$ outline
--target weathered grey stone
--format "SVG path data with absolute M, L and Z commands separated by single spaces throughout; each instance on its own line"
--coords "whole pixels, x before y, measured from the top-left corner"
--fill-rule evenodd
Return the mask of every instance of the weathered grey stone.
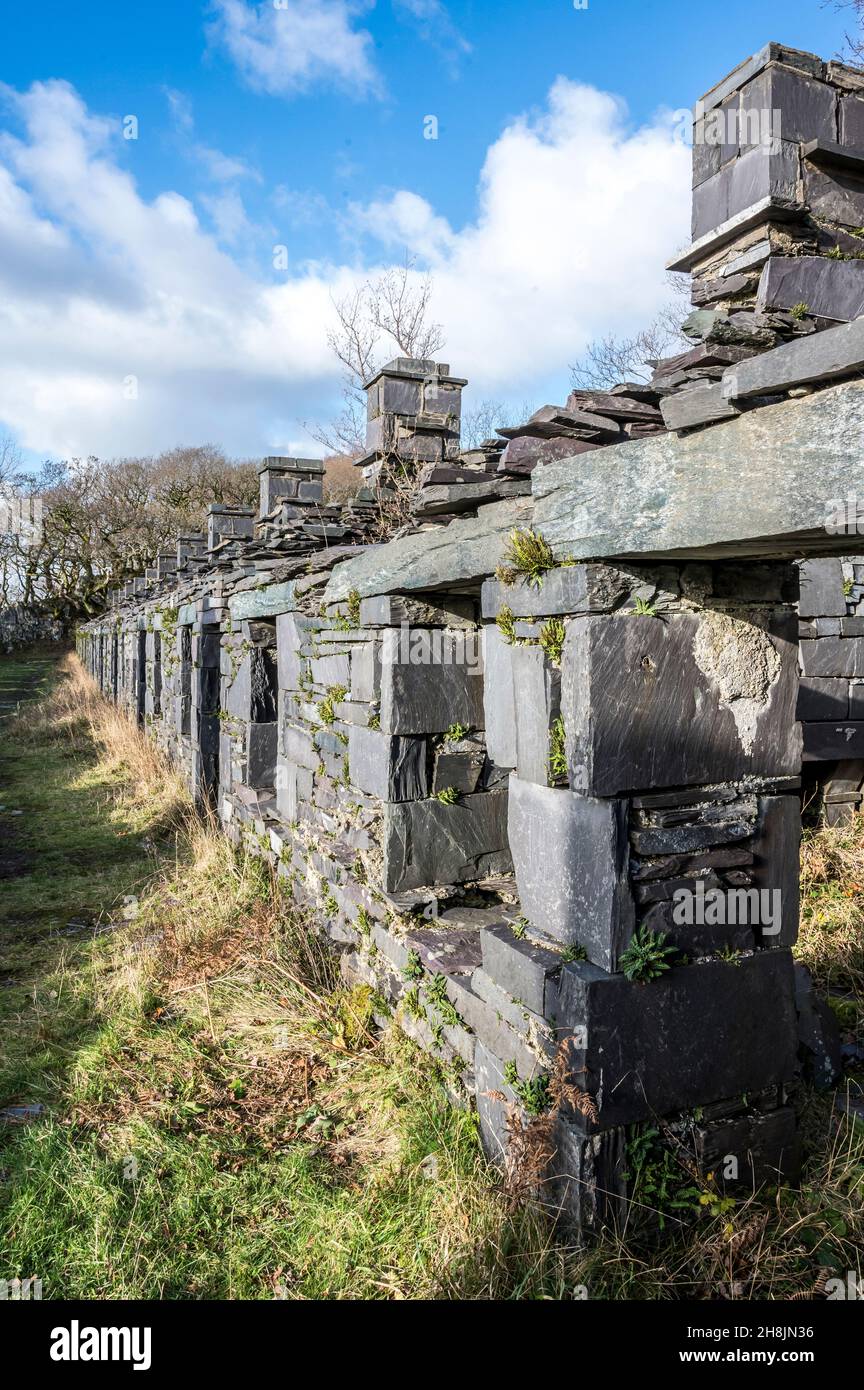
M 397 590 L 437 589 L 469 580 L 481 579 L 492 573 L 501 561 L 510 530 L 530 525 L 532 507 L 528 497 L 488 504 L 476 518 L 458 519 L 446 526 L 368 549 L 354 560 L 341 564 L 334 569 L 324 594 L 324 601 L 329 604 L 346 598 L 353 588 L 363 596 Z
M 599 446 L 599 441 L 592 442 L 576 439 L 571 436 L 553 436 L 540 439 L 533 435 L 521 435 L 509 440 L 499 460 L 498 472 L 529 475 L 537 463 L 557 459 L 574 458 L 579 454 L 595 449 Z
M 864 722 L 848 720 L 842 723 L 808 723 L 803 725 L 803 761 L 823 761 L 864 758 Z
M 568 627 L 562 666 L 562 707 L 572 787 L 599 797 L 648 788 L 719 782 L 757 773 L 764 776 L 794 776 L 800 763 L 800 729 L 793 719 L 797 690 L 795 613 L 780 609 L 771 614 L 742 608 L 735 614 L 714 611 L 671 613 L 662 616 L 576 617 Z
M 845 617 L 846 609 L 842 563 L 839 558 L 827 557 L 802 562 L 799 567 L 800 596 L 799 601 L 799 617 L 806 618 L 833 615 Z
M 722 395 L 721 384 L 717 382 L 696 385 L 664 398 L 660 404 L 664 422 L 669 430 L 679 430 L 734 417 L 740 412 Z
M 530 494 L 530 481 L 526 478 L 506 478 L 492 474 L 475 483 L 432 486 L 424 487 L 418 495 L 414 510 L 417 516 L 429 516 L 455 514 L 475 510 L 494 501 L 505 498 L 522 496 Z
M 443 733 L 456 722 L 473 729 L 483 729 L 483 677 L 480 631 L 468 632 L 405 628 L 398 632 L 390 628 L 385 630 L 381 659 L 381 727 L 384 732 L 394 734 Z
M 619 953 L 630 939 L 634 914 L 627 875 L 628 846 L 625 802 L 616 800 L 604 801 L 526 782 L 512 773 L 510 780 L 509 837 L 523 912 L 535 927 L 567 945 L 583 945 L 592 961 L 614 970 Z
M 351 677 L 350 662 L 351 658 L 347 652 L 323 655 L 311 660 L 310 666 L 313 683 L 329 688 L 336 687 L 347 689 L 350 685 Z
M 759 1091 L 791 1079 L 795 1071 L 797 1038 L 792 961 L 788 950 L 762 951 L 733 963 L 716 961 L 677 967 L 645 986 L 581 962 L 563 966 L 560 981 L 560 1024 L 575 1031 L 571 1058 L 574 1080 L 595 1099 L 601 1128 L 630 1123 L 734 1095 Z M 587 1122 L 574 1115 L 571 1120 L 585 1132 Z
M 800 656 L 803 674 L 809 677 L 864 677 L 864 637 L 824 637 L 813 640 L 805 639 L 800 644 Z
M 764 947 L 791 947 L 796 943 L 798 935 L 801 820 L 800 802 L 798 796 L 759 796 L 759 818 L 757 836 L 755 841 L 754 884 L 759 890 L 779 893 L 780 921 L 771 927 L 780 926 L 780 931 L 760 931 L 759 944 Z
M 425 969 L 432 974 L 442 973 L 448 976 L 457 975 L 470 976 L 481 963 L 480 931 L 475 928 L 461 931 L 452 926 L 424 927 L 408 931 L 406 938 L 407 946 L 416 950 Z
M 535 501 L 534 525 L 559 557 L 670 555 L 683 551 L 692 556 L 783 554 L 849 553 L 849 536 L 831 536 L 825 532 L 826 498 L 845 498 L 850 491 L 864 497 L 864 459 L 855 441 L 864 435 L 864 382 L 835 386 L 804 398 L 748 412 L 736 419 L 684 437 L 667 434 L 614 446 L 614 452 L 583 456 L 577 473 L 560 463 L 539 466 L 531 475 Z M 753 358 L 731 370 L 738 373 L 786 353 L 856 330 L 853 322 Z M 860 322 L 859 365 L 864 365 L 864 318 Z M 749 380 L 742 392 L 741 381 L 730 395 L 751 394 Z M 742 506 L 742 468 L 746 475 L 746 506 Z
M 433 796 L 446 788 L 452 788 L 462 794 L 470 794 L 476 792 L 485 761 L 485 750 L 481 747 L 459 749 L 446 745 L 435 754 L 432 789 Z
M 484 719 L 488 757 L 500 768 L 513 768 L 516 764 L 516 712 L 513 673 L 513 647 L 507 643 L 496 626 L 492 624 L 483 628 L 484 676 L 483 689 Z
M 560 952 L 544 947 L 526 937 L 517 937 L 509 924 L 492 925 L 483 930 L 480 935 L 483 969 L 507 995 L 523 1002 L 527 1009 L 552 1021 L 558 998 L 557 976 L 562 964 Z
M 311 733 L 289 724 L 282 727 L 281 735 L 281 750 L 286 760 L 292 763 L 312 770 L 316 769 L 320 760 Z
M 802 677 L 800 682 L 796 716 L 801 721 L 821 721 L 844 720 L 850 717 L 858 717 L 850 712 L 850 692 L 848 679 L 834 678 Z
M 274 786 L 275 780 L 277 749 L 277 725 L 274 721 L 265 723 L 252 722 L 248 725 L 247 742 L 247 753 L 246 786 L 258 788 Z
M 458 627 L 473 626 L 476 618 L 474 601 L 469 597 L 443 594 L 438 602 L 425 602 L 419 598 L 396 595 L 378 595 L 362 599 L 360 605 L 360 623 L 362 628 L 373 627 L 399 627 L 405 623 L 414 626 Z
M 274 648 L 253 647 L 244 661 L 244 666 L 248 661 L 249 675 L 249 719 L 253 722 L 262 724 L 275 723 L 277 716 L 277 701 L 278 685 L 277 654 Z
M 384 801 L 408 801 L 427 796 L 425 740 L 416 738 L 401 738 L 353 725 L 349 732 L 348 752 L 350 781 L 363 791 Z
M 547 786 L 550 780 L 549 751 L 551 726 L 560 713 L 561 672 L 549 663 L 543 650 L 538 646 L 514 646 L 512 653 L 512 668 L 515 703 L 517 763 L 517 772 L 521 780 Z
M 507 839 L 507 792 L 495 790 L 468 796 L 451 806 L 435 800 L 394 803 L 385 805 L 383 836 L 383 887 L 388 892 L 440 883 L 465 882 L 508 871 L 511 865 Z
M 379 641 L 371 641 L 352 650 L 351 661 L 350 693 L 352 701 L 373 702 L 380 698 L 381 688 L 381 650 Z
M 538 586 L 518 580 L 510 585 L 488 578 L 483 584 L 481 592 L 483 618 L 496 618 L 504 606 L 509 607 L 515 618 L 552 616 L 587 611 L 607 611 L 616 606 L 632 587 L 631 578 L 608 565 L 565 565 L 546 572 Z
M 800 304 L 806 305 L 806 312 L 812 316 L 847 322 L 864 313 L 864 262 L 858 260 L 840 261 L 824 256 L 800 257 L 774 257 L 770 259 L 762 270 L 756 305 L 762 310 L 791 309 Z
M 728 368 L 723 377 L 723 393 L 733 400 L 767 394 L 805 384 L 815 384 L 858 371 L 864 366 L 864 317 L 788 343 Z M 819 411 L 819 407 L 833 406 L 834 400 L 818 394 L 798 406 L 810 403 Z M 837 388 L 836 403 L 842 407 L 846 404 L 839 392 L 861 391 L 860 384 L 856 383 L 851 387 Z M 826 441 L 826 448 L 836 448 L 836 440 Z M 822 496 L 830 496 L 836 490 L 832 488 Z M 838 489 L 836 494 L 845 496 L 845 492 Z M 852 396 L 847 402 L 854 408 Z M 757 417 L 748 414 L 748 421 Z M 804 411 L 802 419 L 810 413 Z

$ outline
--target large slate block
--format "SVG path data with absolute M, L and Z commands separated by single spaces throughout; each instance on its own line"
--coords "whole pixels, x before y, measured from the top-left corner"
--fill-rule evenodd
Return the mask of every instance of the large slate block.
M 511 926 L 503 923 L 485 928 L 480 935 L 483 969 L 505 993 L 522 1002 L 527 1009 L 551 1021 L 556 1012 L 558 999 L 557 976 L 562 964 L 561 954 L 557 951 L 540 945 L 526 937 L 516 937 Z
M 850 721 L 842 723 L 808 723 L 803 726 L 803 761 L 827 761 L 864 758 L 864 721 Z
M 797 693 L 797 620 L 792 610 L 777 609 L 767 616 L 759 610 L 740 609 L 739 616 L 713 610 L 668 613 L 662 616 L 576 617 L 568 627 L 562 666 L 562 708 L 572 789 L 599 796 L 663 787 L 722 782 L 754 774 L 779 777 L 797 775 L 801 750 L 800 727 L 794 722 Z
M 823 721 L 842 720 L 856 716 L 850 715 L 850 688 L 848 679 L 827 677 L 823 678 L 805 676 L 800 680 L 796 717 L 802 721 Z
M 759 944 L 764 947 L 792 947 L 797 940 L 799 923 L 801 811 L 798 796 L 759 796 L 759 816 L 757 836 L 755 842 L 754 885 L 758 890 L 779 893 L 780 921 L 771 923 L 772 927 L 779 926 L 779 931 L 759 931 Z
M 509 871 L 512 866 L 507 839 L 507 794 L 505 790 L 494 790 L 465 797 L 452 806 L 434 800 L 385 804 L 383 831 L 383 888 L 388 892 L 442 883 L 466 882 Z
M 353 725 L 349 731 L 348 757 L 350 782 L 361 790 L 388 802 L 407 801 L 423 797 L 427 795 L 426 752 L 425 740 L 421 738 L 394 737 L 378 731 Z
M 864 364 L 864 317 L 827 330 L 800 338 L 728 368 L 722 377 L 724 394 L 733 400 L 785 390 L 803 384 L 813 384 L 858 371 Z M 823 498 L 833 495 L 845 496 L 847 488 L 831 487 L 828 492 L 823 485 Z M 814 403 L 830 404 L 819 395 Z
M 283 690 L 299 690 L 301 676 L 306 666 L 306 662 L 299 653 L 310 632 L 314 632 L 321 626 L 320 621 L 298 614 L 279 614 L 276 619 L 279 688 Z
M 543 650 L 538 646 L 515 646 L 513 650 L 513 679 L 516 721 L 517 771 L 521 780 L 538 783 L 545 787 L 549 781 L 549 747 L 551 725 L 560 712 L 561 672 L 549 663 Z
M 559 558 L 666 556 L 715 558 L 790 555 L 798 558 L 809 553 L 849 553 L 849 538 L 826 535 L 826 498 L 845 498 L 850 491 L 864 498 L 864 455 L 856 442 L 864 436 L 864 383 L 857 381 L 744 413 L 740 417 L 685 436 L 662 434 L 582 456 L 578 472 L 561 462 L 538 466 L 531 475 L 535 501 L 534 524 Z M 769 393 L 785 375 L 790 386 L 810 379 L 814 352 L 832 360 L 837 371 L 864 366 L 864 318 L 754 357 L 732 369 L 740 375 L 729 395 Z M 799 355 L 781 371 L 778 358 L 791 351 Z M 821 348 L 827 338 L 835 343 L 834 349 Z M 842 348 L 835 335 L 845 335 Z
M 666 428 L 675 431 L 734 417 L 740 412 L 723 396 L 720 382 L 699 384 L 666 397 L 661 402 L 661 410 Z
M 453 632 L 437 629 L 385 629 L 381 656 L 381 698 L 380 719 L 382 731 L 393 734 L 443 733 L 456 721 L 476 730 L 483 727 L 483 688 L 482 645 L 479 631 Z
M 542 617 L 589 611 L 607 611 L 614 607 L 628 591 L 628 578 L 612 567 L 588 564 L 563 566 L 549 571 L 544 575 L 539 586 L 518 581 L 510 586 L 493 579 L 485 580 L 481 593 L 483 618 L 495 619 L 503 607 L 508 607 L 516 618 Z
M 792 1079 L 796 1066 L 797 1036 L 792 959 L 788 950 L 760 951 L 733 964 L 720 961 L 677 967 L 647 985 L 629 981 L 622 975 L 609 975 L 583 962 L 563 966 L 560 982 L 560 1025 L 574 1031 L 571 1059 L 575 1081 L 595 1098 L 602 1129 L 762 1090 Z M 589 1123 L 574 1115 L 572 1121 L 584 1130 Z
M 370 703 L 379 700 L 381 689 L 381 647 L 379 641 L 371 641 L 354 648 L 351 653 L 350 692 L 351 700 Z
M 799 603 L 799 617 L 846 616 L 846 600 L 843 589 L 844 578 L 841 559 L 832 557 L 803 561 L 799 567 L 800 592 Z
M 245 782 L 247 786 L 256 788 L 273 786 L 275 782 L 277 750 L 277 725 L 275 721 L 267 723 L 250 723 L 248 727 L 247 742 L 246 775 Z
M 567 945 L 582 945 L 594 962 L 609 970 L 616 968 L 619 952 L 626 947 L 632 931 L 634 912 L 627 873 L 628 857 L 627 804 L 620 800 L 600 801 L 568 791 L 538 786 L 511 774 L 508 832 L 523 913 L 535 927 Z
M 491 574 L 502 561 L 510 530 L 531 525 L 532 506 L 529 498 L 516 498 L 490 504 L 482 508 L 476 518 L 460 518 L 445 526 L 367 549 L 355 559 L 340 564 L 333 571 L 324 594 L 326 604 L 346 599 L 353 588 L 363 596 L 397 590 L 437 589 L 463 581 L 478 580 Z
M 864 677 L 864 637 L 837 637 L 803 639 L 800 644 L 800 655 L 803 674 L 809 677 Z
M 476 618 L 474 601 L 468 596 L 444 595 L 436 602 L 396 594 L 392 595 L 378 595 L 362 599 L 360 605 L 360 624 L 362 628 L 373 627 L 398 627 L 405 623 L 415 626 L 472 626 Z
M 769 260 L 762 271 L 757 297 L 757 307 L 762 310 L 789 310 L 800 304 L 806 304 L 808 313 L 813 316 L 847 322 L 864 313 L 864 262 L 858 260 L 840 261 L 827 257 L 775 257 Z
M 516 766 L 516 713 L 513 674 L 513 647 L 507 643 L 494 623 L 483 628 L 484 671 L 483 686 L 484 720 L 488 756 L 493 763 L 502 768 L 511 768 Z

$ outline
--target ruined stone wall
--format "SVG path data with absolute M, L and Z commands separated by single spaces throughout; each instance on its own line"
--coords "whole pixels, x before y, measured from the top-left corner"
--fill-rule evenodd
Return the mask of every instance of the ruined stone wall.
M 796 721 L 796 578 L 793 566 L 718 564 L 568 565 L 550 570 L 538 586 L 494 579 L 411 595 L 389 593 L 322 604 L 326 568 L 293 582 L 227 590 L 224 581 L 190 603 L 168 591 L 81 631 L 78 649 L 102 689 L 136 716 L 185 771 L 196 795 L 212 794 L 228 836 L 269 858 L 314 930 L 339 950 L 344 978 L 373 987 L 379 1023 L 390 1018 L 445 1064 L 453 1089 L 475 1098 L 488 1151 L 503 1158 L 510 1115 L 548 1107 L 555 1063 L 576 1090 L 556 1108 L 557 1154 L 549 1190 L 586 1232 L 627 1193 L 625 1150 L 632 1126 L 662 1118 L 700 1160 L 733 1154 L 742 1183 L 796 1169 L 797 1143 L 788 1094 L 798 1063 L 791 947 L 796 934 L 800 737 Z M 678 891 L 744 890 L 735 922 L 676 924 L 672 897 Z M 627 978 L 628 947 L 646 933 L 663 934 L 673 967 L 649 983 Z M 761 909 L 777 894 L 777 912 L 766 921 Z
M 771 44 L 709 93 L 703 113 L 781 99 L 787 126 L 777 149 L 730 141 L 716 155 L 694 148 L 694 244 L 677 264 L 693 271 L 695 310 L 683 327 L 695 346 L 654 366 L 651 381 L 575 392 L 470 450 L 458 449 L 462 381 L 445 364 L 396 358 L 369 381 L 368 446 L 356 499 L 341 508 L 323 503 L 320 460 L 264 459 L 259 512 L 211 507 L 206 536 L 188 538 L 113 596 L 111 611 L 79 631 L 79 652 L 94 677 L 184 770 L 194 796 L 214 805 L 229 837 L 269 858 L 313 931 L 339 952 L 343 978 L 371 988 L 378 1022 L 392 1021 L 438 1058 L 455 1095 L 474 1097 L 487 1152 L 503 1160 L 514 1123 L 546 1114 L 555 1142 L 544 1191 L 582 1234 L 610 1218 L 629 1191 L 627 1150 L 638 1128 L 653 1127 L 734 1188 L 796 1175 L 799 1149 L 791 1094 L 803 1067 L 826 1083 L 833 1067 L 828 1028 L 792 955 L 797 929 L 802 754 L 819 761 L 835 719 L 855 738 L 863 569 L 826 522 L 826 501 L 864 488 L 859 441 L 864 422 L 864 319 L 849 295 L 864 263 L 853 249 L 864 221 L 864 175 L 847 148 L 861 104 L 848 69 Z M 784 302 L 779 286 L 812 286 L 812 304 Z M 381 517 L 399 528 L 398 539 L 375 545 Z M 809 140 L 807 125 L 824 110 L 826 123 Z

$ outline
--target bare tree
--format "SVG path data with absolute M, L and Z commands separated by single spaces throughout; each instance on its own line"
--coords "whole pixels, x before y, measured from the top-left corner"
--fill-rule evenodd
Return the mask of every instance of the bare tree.
M 573 387 L 602 390 L 627 381 L 646 382 L 653 370 L 646 364 L 675 352 L 684 351 L 691 345 L 681 334 L 680 326 L 686 314 L 685 307 L 671 299 L 647 326 L 631 336 L 608 335 L 589 344 L 584 357 L 570 367 Z M 690 276 L 667 272 L 667 284 L 677 299 L 690 296 Z
M 845 33 L 845 47 L 840 56 L 846 61 L 858 66 L 864 66 L 864 0 L 834 0 L 834 9 L 839 10 L 851 10 L 858 32 Z
M 360 457 L 365 450 L 366 405 L 364 384 L 394 351 L 403 356 L 424 359 L 433 357 L 444 345 L 443 327 L 430 319 L 432 280 L 430 275 L 416 276 L 413 261 L 407 254 L 402 264 L 387 270 L 334 303 L 338 325 L 327 334 L 328 344 L 342 366 L 342 409 L 330 427 L 312 427 L 311 434 L 332 453 Z
M 476 448 L 485 440 L 495 438 L 497 429 L 515 427 L 525 422 L 537 407 L 525 401 L 518 408 L 496 399 L 485 398 L 462 414 L 461 435 L 462 447 L 466 449 Z

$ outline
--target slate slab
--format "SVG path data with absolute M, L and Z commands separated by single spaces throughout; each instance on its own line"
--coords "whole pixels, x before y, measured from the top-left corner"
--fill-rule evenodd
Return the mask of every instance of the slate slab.
M 614 617 L 575 617 L 568 626 L 562 665 L 562 705 L 571 787 L 594 796 L 610 796 L 629 791 L 727 781 L 753 774 L 778 777 L 798 774 L 802 740 L 794 715 L 797 693 L 797 620 L 792 610 L 776 609 L 768 620 L 757 610 L 742 609 L 737 616 L 713 611 L 669 613 L 660 618 L 638 615 Z
M 352 784 L 368 794 L 378 797 L 383 801 L 405 801 L 425 797 L 427 793 L 426 758 L 425 739 L 418 738 L 392 737 L 384 733 L 355 725 L 350 728 L 348 738 L 349 775 Z
M 479 631 L 465 633 L 422 629 L 386 630 L 381 655 L 381 693 L 380 719 L 382 731 L 392 734 L 418 734 L 443 733 L 456 722 L 473 729 L 483 729 L 483 695 L 482 644 Z
M 864 382 L 850 382 L 799 399 L 765 407 L 684 437 L 666 434 L 614 446 L 614 453 L 584 455 L 577 474 L 561 462 L 538 466 L 532 474 L 535 529 L 541 532 L 559 558 L 667 556 L 682 552 L 709 558 L 733 554 L 739 559 L 761 555 L 848 553 L 849 536 L 830 537 L 825 531 L 826 499 L 854 493 L 864 498 L 864 457 L 856 442 L 864 436 Z M 782 373 L 757 366 L 791 350 L 818 351 L 826 339 L 856 331 L 856 321 L 758 356 L 733 368 L 732 372 L 758 371 L 753 392 L 772 388 L 764 383 Z M 858 363 L 864 365 L 864 319 L 859 328 Z M 794 384 L 797 370 L 806 381 L 809 369 L 799 359 L 789 384 Z M 739 385 L 730 395 L 740 394 L 744 377 L 739 375 Z M 742 478 L 746 487 L 746 506 L 742 506 Z M 749 379 L 742 394 L 750 395 Z
M 512 774 L 510 780 L 509 837 L 523 914 L 540 930 L 566 945 L 582 945 L 592 961 L 614 970 L 620 951 L 627 947 L 635 914 L 627 874 L 628 852 L 626 803 L 619 800 L 601 800 L 527 782 Z
M 677 967 L 647 985 L 629 981 L 622 975 L 609 975 L 583 962 L 563 966 L 560 982 L 560 1024 L 575 1031 L 576 1044 L 571 1053 L 574 1079 L 596 1099 L 601 1128 L 630 1123 L 742 1094 L 753 1093 L 792 1079 L 796 1066 L 797 1035 L 792 958 L 789 950 L 761 951 L 734 964 L 717 961 Z M 589 1122 L 575 1115 L 572 1120 L 585 1132 Z
M 483 690 L 484 720 L 488 757 L 500 768 L 513 768 L 516 764 L 516 711 L 513 675 L 513 647 L 506 641 L 495 624 L 488 624 L 483 630 L 484 669 Z
M 383 830 L 383 886 L 386 893 L 435 884 L 464 882 L 508 872 L 512 867 L 507 838 L 507 790 L 491 790 L 462 798 L 456 805 L 447 805 L 435 800 L 385 804 Z
M 831 616 L 846 616 L 846 600 L 843 587 L 844 581 L 842 563 L 839 558 L 827 557 L 818 559 L 803 561 L 799 566 L 800 595 L 799 600 L 799 617 L 804 618 Z

